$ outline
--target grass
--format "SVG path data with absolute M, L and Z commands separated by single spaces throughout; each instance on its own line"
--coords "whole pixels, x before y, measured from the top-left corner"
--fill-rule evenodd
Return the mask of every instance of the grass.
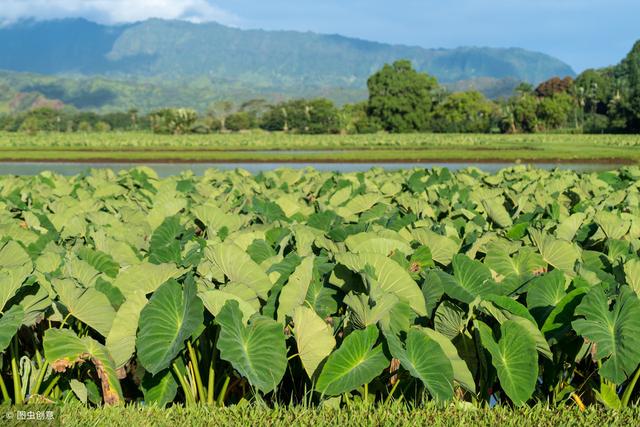
M 176 405 L 167 409 L 138 406 L 120 406 L 91 409 L 81 405 L 71 403 L 54 409 L 56 420 L 60 425 L 74 427 L 108 426 L 139 427 L 186 426 L 312 426 L 316 427 L 333 426 L 482 426 L 488 425 L 521 427 L 528 426 L 591 426 L 637 425 L 640 414 L 639 408 L 616 411 L 607 411 L 589 408 L 584 413 L 573 407 L 548 408 L 541 405 L 531 408 L 514 409 L 499 407 L 491 409 L 475 409 L 452 405 L 440 408 L 432 404 L 420 408 L 408 409 L 404 403 L 373 407 L 359 404 L 337 410 L 330 408 L 281 407 L 271 408 L 249 405 L 223 408 L 202 406 L 187 409 Z M 25 425 L 14 419 L 11 423 L 3 420 L 3 426 Z M 5 407 L 3 414 L 13 410 Z M 20 410 L 30 410 L 28 406 Z M 31 422 L 35 425 L 44 423 Z
M 118 133 L 71 134 L 57 133 L 32 135 L 17 133 L 0 133 L 0 161 L 38 161 L 193 162 L 425 162 L 429 161 L 532 162 L 640 163 L 640 135 L 568 135 L 546 134 L 524 135 L 412 134 L 394 135 L 385 134 L 369 135 L 295 135 L 272 133 L 261 133 L 168 136 L 139 132 Z

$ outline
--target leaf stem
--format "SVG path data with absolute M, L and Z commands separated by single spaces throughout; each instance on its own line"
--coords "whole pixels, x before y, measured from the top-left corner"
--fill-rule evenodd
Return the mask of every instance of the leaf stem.
M 218 406 L 224 406 L 224 402 L 226 395 L 226 394 L 230 380 L 230 377 L 227 375 L 221 390 L 218 396 L 217 401 Z
M 43 362 L 40 368 L 37 379 L 33 388 L 30 394 L 32 395 L 37 394 L 41 385 L 45 375 L 48 367 L 47 361 Z
M 180 372 L 175 362 L 173 362 L 172 367 L 175 374 L 180 384 L 183 389 L 187 406 L 191 406 L 195 404 L 195 399 L 191 391 L 191 390 L 183 376 Z
M 22 389 L 20 376 L 17 364 L 17 354 L 18 352 L 17 337 L 14 337 L 12 342 L 11 349 L 11 363 L 12 375 L 14 391 L 14 404 L 19 405 L 23 403 Z
M 207 398 L 200 373 L 199 368 L 197 356 L 195 351 L 192 345 L 190 339 L 187 343 L 188 350 L 192 365 L 195 380 L 199 397 L 200 402 L 204 402 L 207 401 Z
M 53 389 L 57 384 L 60 378 L 60 376 L 55 376 L 49 384 L 42 394 L 43 397 L 47 397 L 51 392 Z
M 393 395 L 400 382 L 400 378 L 399 377 L 393 386 L 386 399 L 385 400 L 384 405 L 386 406 L 389 402 Z
M 2 375 L 0 375 L 0 389 L 2 393 L 4 403 L 5 402 L 11 403 L 11 399 L 7 389 L 3 377 L 2 379 Z
M 632 379 L 627 386 L 621 400 L 622 407 L 627 407 L 630 399 L 637 383 L 640 377 L 640 366 L 639 366 L 635 373 L 634 377 Z

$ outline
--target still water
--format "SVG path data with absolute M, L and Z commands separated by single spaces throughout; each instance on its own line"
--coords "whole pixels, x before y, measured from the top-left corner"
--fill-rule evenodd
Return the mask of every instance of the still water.
M 141 164 L 131 163 L 82 163 L 48 162 L 8 162 L 0 164 L 0 175 L 34 175 L 45 171 L 49 171 L 64 175 L 73 175 L 84 172 L 92 168 L 108 168 L 115 171 L 126 170 L 142 165 L 152 168 L 161 176 L 169 176 L 178 174 L 186 170 L 190 170 L 199 175 L 203 174 L 205 170 L 210 169 L 231 170 L 239 168 L 255 173 L 281 168 L 301 169 L 311 167 L 321 171 L 346 172 L 366 171 L 374 167 L 390 170 L 421 168 L 446 167 L 453 171 L 471 167 L 475 167 L 489 173 L 493 173 L 501 169 L 516 166 L 512 163 L 442 162 L 412 163 L 278 163 L 166 163 Z M 584 172 L 610 170 L 619 166 L 612 164 L 576 164 L 536 163 L 535 167 L 543 169 L 568 169 Z

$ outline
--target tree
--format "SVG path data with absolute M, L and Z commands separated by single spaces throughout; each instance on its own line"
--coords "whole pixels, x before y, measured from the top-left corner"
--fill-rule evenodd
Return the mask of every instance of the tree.
M 233 103 L 229 101 L 224 100 L 222 101 L 218 101 L 214 103 L 210 106 L 209 113 L 211 115 L 218 118 L 220 121 L 222 130 L 226 130 L 226 118 L 230 115 L 234 108 Z
M 435 78 L 424 73 L 420 73 L 414 70 L 410 61 L 406 60 L 401 60 L 390 65 L 386 65 L 368 79 L 369 99 L 368 108 L 370 116 L 379 120 L 384 130 L 391 132 L 406 132 L 425 131 L 430 129 L 430 114 L 434 105 L 434 93 L 438 88 L 438 83 Z
M 320 98 L 309 101 L 305 106 L 306 123 L 302 129 L 299 129 L 300 132 L 313 134 L 332 133 L 338 133 L 340 130 L 340 121 L 338 111 L 333 102 L 327 99 Z
M 225 123 L 228 130 L 236 132 L 238 131 L 250 129 L 252 126 L 253 121 L 249 113 L 242 111 L 231 114 L 227 117 Z
M 433 130 L 437 132 L 490 132 L 495 108 L 493 104 L 484 97 L 484 95 L 476 91 L 470 91 L 468 92 L 459 92 L 451 94 L 445 98 L 445 100 L 436 106 L 433 113 Z
M 574 108 L 574 102 L 572 97 L 566 93 L 559 92 L 553 95 L 545 97 L 540 100 L 537 109 L 537 116 L 542 125 L 546 129 L 555 129 L 567 126 L 571 114 Z
M 626 79 L 628 83 L 628 106 L 630 111 L 628 126 L 630 131 L 640 131 L 640 40 L 635 43 L 633 47 L 621 64 L 623 72 L 626 76 Z
M 535 132 L 538 128 L 537 105 L 537 98 L 528 92 L 523 94 L 513 97 L 503 106 L 503 116 L 500 122 L 501 131 L 506 133 L 527 132 Z
M 198 117 L 196 111 L 180 108 L 182 109 L 165 109 L 157 111 L 151 114 L 150 117 L 152 129 L 155 133 L 184 134 L 190 132 L 196 122 Z
M 550 97 L 556 94 L 569 92 L 572 88 L 574 81 L 571 77 L 568 76 L 561 80 L 559 77 L 554 77 L 544 82 L 537 86 L 535 90 L 535 94 L 539 97 Z

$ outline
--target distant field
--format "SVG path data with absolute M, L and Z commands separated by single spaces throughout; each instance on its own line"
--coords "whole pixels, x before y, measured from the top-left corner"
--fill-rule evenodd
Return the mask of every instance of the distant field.
M 578 135 L 546 134 L 527 135 L 411 134 L 393 135 L 387 134 L 365 135 L 297 135 L 270 133 L 225 134 L 169 136 L 138 132 L 124 133 L 105 133 L 71 134 L 57 133 L 32 135 L 16 133 L 0 133 L 0 161 L 113 161 L 240 162 L 309 161 L 314 162 L 403 161 L 515 161 L 534 162 L 538 161 L 624 163 L 640 163 L 640 135 Z

